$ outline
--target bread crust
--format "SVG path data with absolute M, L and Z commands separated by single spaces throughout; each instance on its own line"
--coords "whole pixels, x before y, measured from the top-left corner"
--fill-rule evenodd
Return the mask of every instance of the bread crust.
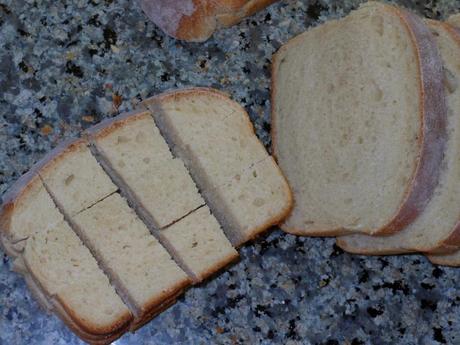
M 419 248 L 397 248 L 389 250 L 383 250 L 379 251 L 374 248 L 368 249 L 360 249 L 348 246 L 346 241 L 345 241 L 339 237 L 336 240 L 337 245 L 344 250 L 351 253 L 366 255 L 390 255 L 406 253 L 420 252 L 438 255 L 446 254 L 450 254 L 458 250 L 460 246 L 460 219 L 452 229 L 449 235 L 444 239 L 433 245 L 422 250 Z M 438 26 L 445 30 L 458 45 L 460 49 L 460 30 L 447 23 L 431 20 L 428 21 L 430 26 Z
M 201 87 L 196 87 L 177 90 L 171 90 L 149 98 L 141 102 L 141 106 L 147 109 L 149 105 L 158 104 L 163 104 L 172 99 L 175 99 L 181 97 L 192 97 L 201 94 L 218 98 L 219 100 L 227 103 L 233 108 L 237 108 L 245 114 L 246 124 L 252 135 L 256 135 L 251 121 L 249 115 L 243 107 L 238 103 L 232 100 L 228 94 L 216 89 Z M 279 213 L 274 215 L 261 225 L 249 231 L 249 237 L 242 243 L 236 245 L 237 248 L 248 242 L 253 240 L 265 230 L 274 225 L 277 225 L 285 219 L 290 213 L 293 207 L 293 195 L 290 187 L 284 174 L 276 162 L 273 157 L 269 156 L 273 161 L 279 173 L 284 179 L 285 186 L 288 197 L 284 208 Z
M 245 17 L 249 16 L 278 0 L 168 0 L 141 0 L 141 7 L 146 15 L 159 27 L 167 34 L 178 39 L 193 42 L 201 42 L 206 40 L 218 29 L 224 27 L 228 27 L 238 23 Z
M 419 72 L 421 120 L 422 126 L 419 138 L 420 152 L 415 170 L 406 190 L 404 198 L 395 215 L 383 226 L 372 231 L 371 235 L 388 235 L 400 231 L 409 224 L 422 212 L 429 201 L 438 183 L 441 170 L 441 164 L 447 140 L 447 106 L 443 83 L 442 60 L 433 36 L 422 20 L 415 15 L 405 10 L 389 5 L 380 5 L 390 14 L 399 17 L 410 36 L 418 58 L 417 61 Z M 297 36 L 281 48 L 275 55 L 272 67 L 272 91 L 271 95 L 272 107 L 272 150 L 276 158 L 276 126 L 275 97 L 277 90 L 276 85 L 278 60 L 281 54 L 297 41 Z M 303 232 L 304 230 L 281 225 L 282 229 L 287 232 L 299 235 L 326 235 L 318 230 L 312 234 Z M 341 228 L 327 230 L 327 236 L 334 236 L 346 234 L 353 231 Z
M 71 145 L 79 141 L 79 139 L 69 139 L 62 142 L 37 162 L 24 174 L 15 182 L 10 187 L 2 196 L 2 204 L 0 208 L 0 244 L 7 254 L 14 257 L 20 253 L 14 247 L 15 241 L 23 239 L 14 239 L 10 233 L 11 219 L 15 210 L 22 202 L 24 197 L 34 188 L 38 188 L 38 184 L 42 184 L 41 179 L 39 176 L 39 171 L 61 154 Z
M 453 267 L 460 267 L 460 263 L 459 258 L 453 257 L 449 257 L 447 258 L 441 255 L 428 255 L 426 256 L 431 263 L 435 265 L 439 265 Z
M 151 116 L 151 111 L 140 109 L 124 113 L 123 113 L 114 117 L 105 119 L 97 124 L 90 127 L 83 132 L 83 137 L 88 140 L 94 138 L 103 138 L 111 134 L 119 128 L 123 127 L 128 123 L 136 121 L 140 118 L 147 116 Z
M 25 279 L 27 284 L 33 295 L 41 301 L 41 305 L 45 303 L 46 310 L 50 312 L 54 311 L 63 322 L 78 336 L 82 339 L 92 344 L 108 344 L 117 339 L 126 332 L 126 331 L 133 316 L 129 313 L 128 315 L 123 315 L 116 323 L 120 325 L 118 329 L 114 327 L 111 331 L 104 333 L 88 333 L 88 330 L 84 327 L 82 328 L 80 324 L 76 323 L 75 321 L 59 301 L 55 298 L 44 295 L 43 290 L 38 282 L 34 278 L 28 271 L 22 273 Z
M 239 259 L 239 255 L 236 251 L 233 253 L 228 255 L 224 258 L 215 263 L 213 266 L 205 271 L 198 277 L 200 279 L 196 282 L 194 282 L 194 284 L 198 284 L 203 282 L 210 278 L 212 276 L 219 273 L 221 271 L 226 267 L 237 261 Z

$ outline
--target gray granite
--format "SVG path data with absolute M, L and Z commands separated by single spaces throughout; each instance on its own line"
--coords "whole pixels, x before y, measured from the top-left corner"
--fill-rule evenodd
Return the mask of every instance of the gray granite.
M 258 135 L 268 147 L 270 124 L 269 118 L 270 56 L 282 43 L 311 26 L 346 14 L 361 1 L 283 1 L 230 29 L 221 31 L 205 44 L 182 43 L 166 37 L 145 19 L 136 2 L 125 0 L 84 0 L 62 1 L 27 0 L 0 0 L 0 193 L 47 151 L 64 138 L 70 137 L 103 118 L 132 108 L 145 97 L 170 88 L 198 85 L 215 87 L 225 90 L 248 109 Z M 273 344 L 460 344 L 460 270 L 432 266 L 423 256 L 377 257 L 350 256 L 336 247 L 332 239 L 299 238 L 274 230 L 241 250 L 241 261 L 213 279 L 186 292 L 177 304 L 135 333 L 124 336 L 116 344 Z M 30 296 L 21 277 L 11 271 L 11 261 L 0 252 L 0 344 L 80 344 L 79 340 L 55 317 L 44 313 Z M 442 18 L 460 9 L 459 0 L 401 1 L 396 2 L 432 18 Z M 118 106 L 115 95 L 120 95 L 122 103 Z

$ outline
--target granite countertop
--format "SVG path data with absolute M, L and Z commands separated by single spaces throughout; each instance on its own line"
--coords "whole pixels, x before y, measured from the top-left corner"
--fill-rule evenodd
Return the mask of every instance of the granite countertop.
M 270 126 L 269 114 L 270 62 L 272 53 L 291 37 L 330 18 L 342 16 L 357 6 L 360 1 L 283 1 L 229 29 L 221 31 L 204 44 L 183 43 L 167 37 L 145 18 L 135 0 L 79 0 L 67 1 L 23 0 L 0 0 L 0 193 L 57 143 L 106 117 L 132 108 L 145 97 L 170 88 L 190 86 L 211 86 L 227 91 L 248 110 L 258 135 L 268 147 Z M 335 246 L 333 239 L 302 238 L 284 234 L 277 228 L 241 249 L 241 260 L 213 279 L 187 291 L 178 303 L 134 334 L 126 334 L 116 344 L 347 344 L 460 344 L 460 269 L 434 267 L 423 256 L 369 257 L 348 255 Z M 31 297 L 22 278 L 11 270 L 12 261 L 0 251 L 0 344 L 78 344 L 82 343 L 55 316 L 47 315 Z M 444 18 L 449 14 L 460 10 L 460 0 L 397 1 L 431 18 Z

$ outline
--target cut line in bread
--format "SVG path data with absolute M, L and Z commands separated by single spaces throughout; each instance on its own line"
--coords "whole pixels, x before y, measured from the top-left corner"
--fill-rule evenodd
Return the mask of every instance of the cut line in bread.
M 120 189 L 126 195 L 141 219 L 146 223 L 150 231 L 168 251 L 179 265 L 196 284 L 217 271 L 238 256 L 211 214 L 204 218 L 207 223 L 200 223 L 201 229 L 193 229 L 198 226 L 190 224 L 189 218 L 197 219 L 194 214 L 204 214 L 200 210 L 205 204 L 183 163 L 179 158 L 173 157 L 165 141 L 156 127 L 150 112 L 146 111 L 130 112 L 105 121 L 86 131 L 96 156 L 101 165 Z M 178 223 L 189 223 L 189 228 L 181 228 L 183 238 L 199 233 L 203 241 L 216 240 L 215 246 L 209 246 L 201 259 L 202 263 L 208 262 L 208 266 L 197 267 L 189 264 L 194 252 L 186 250 L 188 245 L 170 233 L 179 227 Z M 218 262 L 210 263 L 209 258 L 214 258 Z M 227 256 L 223 260 L 221 255 Z
M 91 332 L 96 337 L 106 338 L 108 333 L 118 333 L 120 336 L 129 325 L 132 315 L 119 297 L 94 259 L 69 227 L 44 187 L 37 173 L 55 154 L 67 146 L 69 140 L 53 150 L 10 187 L 3 197 L 3 203 L 0 213 L 0 244 L 14 260 L 13 266 L 15 270 L 24 275 L 38 274 L 37 280 L 41 278 L 44 287 L 39 291 L 34 291 L 34 295 L 38 296 L 40 304 L 48 308 L 52 305 L 56 308 L 66 306 L 70 313 L 69 315 L 57 314 L 64 322 L 77 325 L 81 332 Z M 58 248 L 66 246 L 68 254 L 75 253 L 73 263 L 59 258 L 58 264 L 67 267 L 65 275 L 51 275 L 49 279 L 43 277 L 50 274 L 49 260 L 56 260 L 56 252 L 50 248 Z M 116 308 L 114 318 L 104 314 L 105 320 L 96 321 L 109 301 Z M 84 316 L 84 308 L 88 311 L 87 302 L 92 299 L 98 301 L 102 309 L 95 312 L 91 311 Z M 78 262 L 85 270 L 76 275 L 71 274 Z M 85 294 L 71 293 L 68 289 L 80 289 L 87 289 Z M 53 303 L 45 299 L 46 294 L 55 296 Z M 104 290 L 102 297 L 93 295 L 100 290 Z M 30 257 L 38 257 L 39 264 L 34 260 Z M 57 246 L 48 248 L 51 244 L 57 242 Z M 44 250 L 42 254 L 35 249 L 40 248 Z M 27 285 L 31 286 L 29 277 Z
M 370 234 L 390 234 L 401 230 L 421 214 L 437 186 L 446 138 L 446 108 L 440 56 L 433 36 L 419 18 L 404 10 L 388 5 L 368 2 L 342 20 L 328 22 L 294 38 L 282 47 L 275 55 L 272 72 L 272 141 L 274 155 L 292 187 L 295 203 L 293 211 L 281 226 L 283 230 L 298 235 L 333 236 L 356 232 Z
M 427 21 L 427 24 L 433 32 L 442 56 L 444 68 L 444 82 L 449 110 L 447 119 L 448 137 L 445 155 L 441 167 L 440 183 L 436 188 L 433 196 L 422 214 L 411 224 L 402 231 L 392 235 L 382 237 L 362 235 L 358 234 L 341 237 L 337 239 L 338 246 L 349 252 L 364 254 L 380 255 L 413 252 L 448 253 L 456 250 L 460 244 L 460 196 L 457 191 L 460 172 L 460 68 L 458 62 L 460 58 L 460 33 L 447 23 L 432 21 Z
M 94 258 L 70 228 L 64 220 L 46 231 L 37 232 L 28 239 L 22 257 L 28 272 L 46 293 L 54 299 L 65 309 L 71 320 L 85 332 L 96 335 L 103 335 L 113 332 L 118 332 L 120 328 L 125 329 L 132 319 L 132 315 L 110 284 L 108 279 L 99 268 Z M 96 304 L 100 306 L 97 310 L 93 310 Z
M 172 259 L 169 254 L 151 234 L 145 225 L 119 194 L 115 193 L 71 218 L 76 231 L 93 254 L 106 270 L 117 288 L 122 291 L 133 311 L 137 320 L 142 319 L 162 301 L 176 295 L 191 283 L 187 276 Z
M 135 330 L 173 303 L 191 282 L 198 283 L 215 273 L 238 257 L 238 253 L 226 237 L 212 210 L 206 205 L 178 155 L 174 156 L 156 128 L 152 112 L 143 110 L 125 114 L 102 123 L 88 130 L 83 138 L 66 141 L 51 152 L 13 185 L 5 195 L 0 213 L 0 240 L 2 245 L 15 260 L 14 269 L 22 274 L 39 302 L 48 310 L 53 310 L 79 336 L 90 343 L 105 344 L 117 338 L 127 330 Z M 210 157 L 216 157 L 216 151 L 204 157 L 214 182 L 205 186 L 209 194 L 224 194 L 225 209 L 240 221 L 238 225 L 244 235 L 244 242 L 261 232 L 285 215 L 291 207 L 290 190 L 281 172 L 256 137 L 246 113 L 218 92 L 200 88 L 198 98 L 207 102 L 211 99 L 213 109 L 231 109 L 221 117 L 213 117 L 212 111 L 195 122 L 202 124 L 206 123 L 219 130 L 223 148 L 236 139 L 241 155 L 235 155 L 235 148 L 230 147 L 230 159 L 225 162 L 227 170 L 219 170 Z M 161 172 L 162 183 L 152 189 L 178 187 L 166 183 L 168 176 L 180 184 L 174 195 L 157 193 L 160 203 L 147 205 L 147 194 L 140 195 L 155 184 L 148 180 Z M 111 298 L 121 305 L 123 317 L 101 319 L 100 314 L 108 312 L 105 301 Z M 135 141 L 137 145 L 116 148 L 112 157 L 106 141 L 113 135 L 124 143 Z M 135 172 L 130 176 L 116 164 L 118 155 L 129 155 L 129 162 Z M 153 221 L 140 216 L 139 205 L 151 212 Z M 108 289 L 100 303 L 93 293 L 103 288 Z M 66 280 L 66 274 L 83 276 L 78 281 Z M 245 212 L 240 208 L 247 208 L 252 217 L 238 216 Z M 80 297 L 87 298 L 91 305 L 89 310 L 85 301 L 78 301 Z M 180 258 L 188 272 L 177 265 Z M 164 239 L 160 244 L 152 234 Z M 151 139 L 142 140 L 142 132 Z M 161 208 L 162 199 L 169 206 Z M 88 276 L 95 277 L 88 285 Z M 149 169 L 139 168 L 141 162 Z M 244 223 L 250 223 L 250 228 L 244 228 Z M 136 184 L 143 178 L 145 184 Z M 71 291 L 80 289 L 80 294 Z M 94 314 L 92 308 L 99 308 Z M 98 318 L 99 324 L 91 318 Z
M 220 223 L 233 245 L 237 247 L 255 237 L 270 226 L 277 223 L 288 214 L 292 206 L 292 198 L 289 187 L 275 163 L 267 164 L 265 174 L 271 176 L 271 180 L 251 181 L 256 183 L 261 193 L 275 190 L 279 194 L 274 194 L 262 203 L 257 203 L 252 194 L 245 197 L 242 192 L 238 195 L 240 208 L 254 217 L 243 224 L 236 214 L 232 213 L 230 205 L 237 200 L 233 200 L 235 190 L 226 190 L 221 188 L 235 177 L 239 176 L 253 165 L 270 156 L 255 135 L 249 116 L 244 109 L 225 94 L 212 89 L 202 88 L 192 88 L 169 92 L 147 99 L 142 104 L 151 111 L 156 124 L 175 156 L 180 157 L 184 162 L 207 204 Z M 261 220 L 260 214 L 268 214 L 268 218 Z M 207 137 L 207 140 L 196 140 L 203 137 Z M 245 187 L 238 187 L 242 191 Z

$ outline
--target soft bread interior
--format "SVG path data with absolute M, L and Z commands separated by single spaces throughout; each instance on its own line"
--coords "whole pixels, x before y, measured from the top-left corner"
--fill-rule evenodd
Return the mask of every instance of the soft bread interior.
M 96 261 L 65 221 L 63 221 L 45 230 L 37 232 L 29 237 L 23 255 L 24 262 L 28 270 L 40 284 L 49 296 L 54 296 L 66 310 L 71 311 L 73 321 L 81 327 L 94 334 L 101 333 L 107 333 L 123 319 L 125 324 L 129 319 L 131 314 L 110 284 L 109 280 L 99 268 Z
M 225 265 L 238 255 L 228 241 L 214 217 L 210 214 L 200 220 L 197 215 L 205 215 L 200 208 L 205 204 L 180 158 L 174 158 L 154 122 L 150 112 L 141 112 L 137 114 L 122 115 L 88 132 L 97 152 L 97 157 L 109 174 L 134 206 L 139 216 L 148 226 L 151 232 L 172 255 L 175 260 L 194 282 L 199 282 Z M 199 262 L 193 261 L 199 251 L 201 256 Z M 205 251 L 200 250 L 201 244 L 209 244 Z M 189 220 L 201 221 L 193 225 Z M 194 247 L 188 247 L 194 243 Z
M 164 229 L 160 230 L 163 236 L 177 254 L 183 258 L 196 281 L 201 281 L 203 280 L 238 257 L 238 253 L 230 243 L 224 234 L 219 224 L 212 214 L 207 206 L 203 206 L 175 223 Z
M 172 152 L 183 160 L 204 198 L 234 246 L 238 246 L 254 237 L 269 226 L 277 222 L 289 212 L 291 205 L 291 196 L 290 189 L 275 163 L 268 159 L 268 154 L 255 135 L 247 113 L 237 104 L 221 93 L 207 89 L 190 89 L 162 95 L 146 100 L 143 104 L 152 111 L 156 123 L 171 148 Z M 264 173 L 269 179 L 253 179 L 247 178 L 237 183 L 230 183 L 235 177 L 242 176 L 255 165 L 267 158 Z M 270 194 L 270 198 L 265 198 L 262 204 L 257 196 L 242 192 L 246 189 L 253 191 L 258 188 L 259 193 L 266 196 Z M 240 211 L 252 216 L 243 218 L 231 208 L 236 202 L 237 197 Z M 206 140 L 199 140 L 205 136 Z M 271 194 L 274 190 L 277 194 Z
M 399 16 L 388 11 L 385 5 L 370 3 L 341 20 L 328 22 L 293 39 L 277 53 L 274 64 L 273 117 L 273 137 L 274 153 L 293 190 L 295 205 L 293 211 L 282 226 L 285 231 L 306 235 L 334 235 L 350 232 L 372 233 L 384 226 L 394 217 L 405 198 L 417 165 L 420 150 L 421 116 L 420 87 L 418 79 L 417 54 L 411 36 Z
M 76 230 L 95 256 L 103 265 L 117 287 L 125 293 L 134 309 L 136 316 L 141 319 L 144 313 L 148 313 L 150 308 L 187 286 L 189 282 L 187 275 L 177 266 L 168 253 L 150 233 L 146 226 L 140 220 L 126 202 L 119 194 L 115 193 L 73 217 L 73 221 Z
M 431 21 L 427 22 L 435 36 L 444 64 L 444 81 L 448 104 L 448 140 L 439 183 L 429 203 L 422 214 L 411 224 L 402 231 L 391 236 L 377 237 L 358 235 L 343 236 L 338 239 L 338 245 L 347 251 L 365 254 L 391 254 L 418 251 L 427 252 L 432 251 L 443 245 L 456 228 L 457 223 L 460 219 L 460 195 L 458 191 L 458 183 L 460 176 L 460 66 L 459 62 L 460 56 L 460 34 L 456 34 L 449 25 L 438 22 Z
M 117 121 L 103 129 L 93 133 L 93 141 L 100 155 L 100 159 L 110 166 L 110 173 L 116 174 L 120 179 L 121 188 L 126 187 L 138 202 L 151 216 L 152 220 L 157 228 L 162 228 L 170 224 L 204 204 L 203 200 L 200 196 L 197 189 L 180 159 L 173 158 L 166 143 L 160 134 L 149 112 L 143 112 L 136 115 L 132 115 L 124 120 Z

